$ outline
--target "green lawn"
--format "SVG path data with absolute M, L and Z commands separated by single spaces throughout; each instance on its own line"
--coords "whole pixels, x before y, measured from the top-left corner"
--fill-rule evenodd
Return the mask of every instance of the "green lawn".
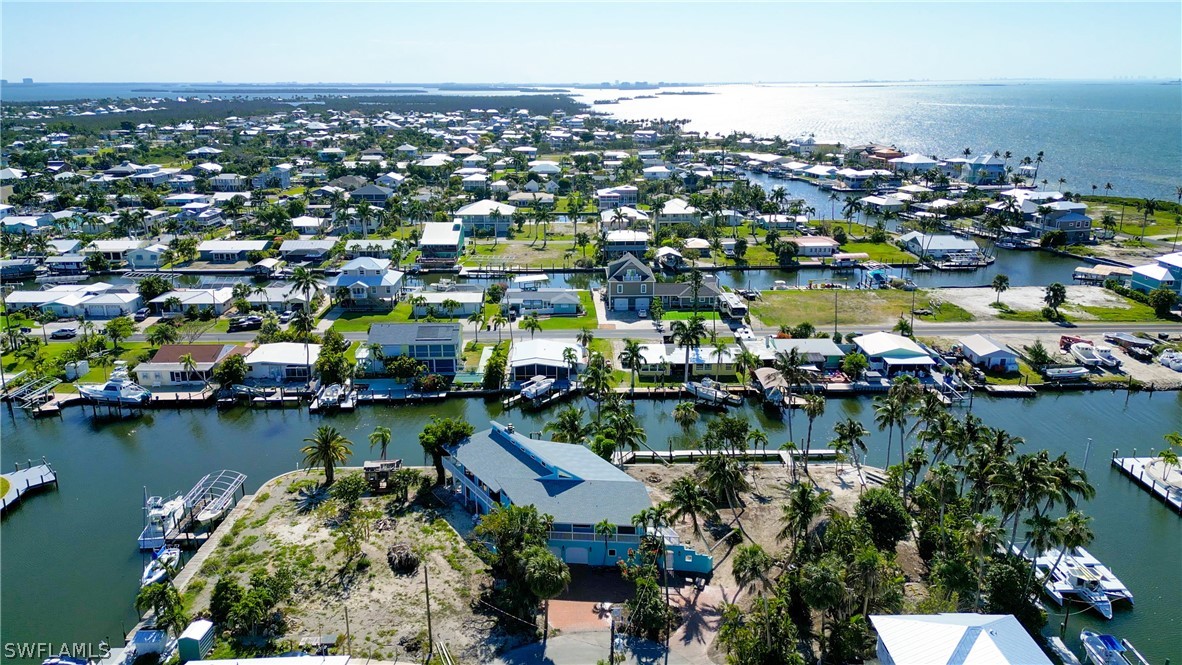
M 114 360 L 126 360 L 133 366 L 149 357 L 153 347 L 145 342 L 129 342 L 125 341 L 120 344 L 120 352 Z M 33 364 L 25 360 L 17 359 L 14 353 L 0 355 L 0 361 L 7 375 L 31 369 Z M 58 358 L 73 346 L 72 344 L 62 343 L 54 343 L 47 346 L 41 346 L 40 351 L 48 364 Z M 109 375 L 110 367 L 99 367 L 91 360 L 91 370 L 77 381 L 84 383 L 100 383 Z M 72 383 L 63 383 L 56 388 L 54 392 L 75 393 Z M 65 382 L 64 371 L 55 376 Z
M 333 328 L 340 332 L 367 332 L 372 323 L 403 323 L 411 320 L 411 305 L 405 301 L 397 304 L 393 310 L 388 312 L 348 311 L 342 312 L 333 324 Z
M 848 253 L 864 252 L 869 254 L 871 260 L 887 263 L 915 263 L 918 258 L 890 243 L 848 242 L 840 247 L 840 251 Z
M 1103 307 L 1068 304 L 1064 305 L 1059 309 L 1065 321 L 1072 322 L 1098 321 L 1120 323 L 1147 322 L 1157 322 L 1162 321 L 1149 306 L 1130 299 L 1125 299 L 1126 307 Z M 1014 310 L 1007 308 L 999 313 L 998 318 L 1009 321 L 1036 322 L 1046 321 L 1041 310 Z
M 891 324 L 900 316 L 909 317 L 913 300 L 917 309 L 932 309 L 934 314 L 915 317 L 924 322 L 972 321 L 972 315 L 964 309 L 950 303 L 941 303 L 938 308 L 931 304 L 927 291 L 906 292 L 897 290 L 789 290 L 789 291 L 763 291 L 761 299 L 752 303 L 751 313 L 768 326 L 793 325 L 808 322 L 820 327 L 833 323 L 836 299 L 836 324 L 841 325 Z
M 595 311 L 592 292 L 588 291 L 579 291 L 580 302 L 585 314 L 576 317 L 562 316 L 555 316 L 539 320 L 542 330 L 578 330 L 585 327 L 594 330 L 598 328 L 598 321 Z
M 986 378 L 986 383 L 994 385 L 1018 385 L 1026 383 L 1042 383 L 1043 379 L 1039 373 L 1031 367 L 1024 360 L 1018 359 L 1019 371 L 1010 373 L 985 372 Z
M 665 321 L 690 320 L 695 314 L 691 311 L 667 311 L 663 313 L 662 320 Z M 722 319 L 718 312 L 712 311 L 701 311 L 696 315 L 704 321 L 713 321 L 717 320 L 721 321 Z

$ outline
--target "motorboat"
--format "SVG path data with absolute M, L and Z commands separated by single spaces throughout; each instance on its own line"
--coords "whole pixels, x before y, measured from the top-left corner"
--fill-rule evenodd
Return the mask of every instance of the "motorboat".
M 141 576 L 141 588 L 162 581 L 168 574 L 170 569 L 175 569 L 180 560 L 180 548 L 170 546 L 161 548 L 153 553 L 152 560 L 147 563 Z
M 554 387 L 555 379 L 544 376 L 535 376 L 523 384 L 521 390 L 522 397 L 528 399 L 536 399 L 545 395 Z
M 1070 367 L 1062 367 L 1048 368 L 1043 371 L 1046 378 L 1060 381 L 1067 380 L 1079 380 L 1084 378 L 1091 374 L 1089 369 L 1085 367 L 1072 366 Z
M 209 501 L 197 514 L 196 519 L 199 522 L 210 522 L 218 519 L 225 515 L 233 504 L 233 494 L 224 494 Z
M 713 404 L 739 404 L 741 400 L 737 396 L 733 395 L 721 384 L 709 378 L 703 378 L 701 382 L 687 382 L 684 387 L 687 392 L 697 399 Z
M 1108 367 L 1119 367 L 1121 362 L 1113 353 L 1113 349 L 1108 346 L 1098 345 L 1093 347 L 1095 354 L 1103 366 Z
M 785 290 L 789 290 L 789 286 L 786 280 L 775 280 L 771 289 L 777 291 Z
M 1081 546 L 1069 551 L 1063 551 L 1053 548 L 1033 557 L 1036 570 L 1042 577 L 1044 590 L 1051 599 L 1062 606 L 1069 596 L 1087 605 L 1109 620 L 1113 615 L 1112 602 L 1124 600 L 1133 603 L 1133 594 L 1107 567 Z M 1016 554 L 1022 554 L 1022 550 L 1015 545 L 1013 549 Z
M 1101 362 L 1092 344 L 1082 342 L 1072 343 L 1069 349 L 1071 355 L 1081 364 L 1085 366 L 1098 366 Z
M 168 499 L 158 496 L 152 496 L 145 502 L 146 524 L 139 538 L 140 549 L 149 549 L 156 550 L 165 545 L 168 532 L 174 529 L 179 523 L 185 512 L 185 501 L 180 496 Z
M 1112 635 L 1096 633 L 1088 630 L 1083 630 L 1079 636 L 1085 650 L 1087 662 L 1093 665 L 1149 665 L 1148 661 L 1139 653 L 1128 640 L 1122 640 Z
M 343 393 L 343 387 L 339 384 L 334 383 L 325 387 L 322 392 L 319 399 L 321 407 L 330 406 L 334 406 L 338 404 Z
M 81 395 L 96 402 L 106 404 L 118 404 L 141 405 L 150 400 L 151 392 L 132 381 L 126 367 L 118 367 L 112 371 L 108 380 L 102 384 L 78 384 L 77 387 Z

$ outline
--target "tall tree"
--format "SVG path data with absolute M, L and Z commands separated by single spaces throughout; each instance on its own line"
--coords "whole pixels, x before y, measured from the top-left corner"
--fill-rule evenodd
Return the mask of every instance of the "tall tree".
M 331 486 L 335 479 L 335 465 L 344 464 L 352 454 L 352 443 L 337 430 L 330 426 L 319 426 L 312 437 L 303 439 L 308 444 L 300 450 L 304 455 L 303 463 L 309 468 L 323 467 L 325 474 L 325 487 Z

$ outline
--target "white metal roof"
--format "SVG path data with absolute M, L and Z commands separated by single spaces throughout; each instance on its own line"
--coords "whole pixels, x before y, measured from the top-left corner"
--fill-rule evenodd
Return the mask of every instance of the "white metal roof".
M 882 646 L 895 665 L 1049 665 L 1050 661 L 1013 615 L 964 614 L 870 616 Z
M 262 364 L 303 365 L 309 360 L 314 363 L 320 354 L 321 345 L 315 344 L 306 345 L 301 343 L 282 342 L 280 343 L 262 344 L 249 354 L 246 359 L 247 365 Z

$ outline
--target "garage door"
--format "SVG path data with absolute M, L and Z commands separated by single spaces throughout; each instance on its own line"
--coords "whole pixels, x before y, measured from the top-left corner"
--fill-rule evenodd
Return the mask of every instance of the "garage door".
M 635 309 L 640 310 L 646 310 L 650 308 L 651 299 L 647 298 L 638 298 L 634 300 L 635 304 Z
M 589 551 L 587 548 L 569 547 L 566 550 L 566 556 L 565 561 L 569 564 L 588 564 L 589 560 Z
M 629 302 L 630 302 L 628 298 L 616 298 L 613 302 L 613 309 L 616 311 L 627 311 L 629 307 Z

